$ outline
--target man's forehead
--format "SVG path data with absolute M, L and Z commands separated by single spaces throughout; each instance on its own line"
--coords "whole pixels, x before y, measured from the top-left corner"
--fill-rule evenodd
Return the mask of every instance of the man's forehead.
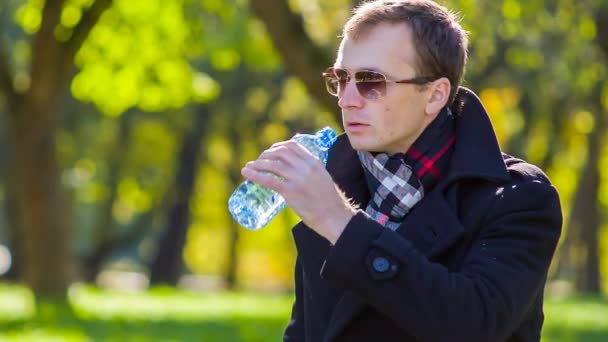
M 336 59 L 335 66 L 339 66 L 347 69 L 360 70 L 367 70 L 383 72 L 412 69 L 416 59 L 414 48 L 412 43 L 407 41 L 409 37 L 399 28 L 395 26 L 371 31 L 365 35 L 359 37 L 355 40 L 348 37 L 344 37 L 340 45 Z

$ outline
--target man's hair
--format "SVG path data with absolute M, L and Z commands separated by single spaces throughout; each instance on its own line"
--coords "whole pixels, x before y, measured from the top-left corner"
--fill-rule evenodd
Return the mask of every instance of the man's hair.
M 377 0 L 364 2 L 353 10 L 353 14 L 344 27 L 343 36 L 356 40 L 367 33 L 380 24 L 395 24 L 406 23 L 413 32 L 413 43 L 416 48 L 416 59 L 414 67 L 418 76 L 445 77 L 450 81 L 451 89 L 448 105 L 452 103 L 463 80 L 467 56 L 468 33 L 458 24 L 458 16 L 444 7 L 430 0 Z

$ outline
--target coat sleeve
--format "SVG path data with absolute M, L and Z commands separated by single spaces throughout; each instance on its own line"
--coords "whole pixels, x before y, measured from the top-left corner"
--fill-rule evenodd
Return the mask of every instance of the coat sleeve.
M 357 213 L 329 253 L 321 272 L 324 278 L 356 293 L 371 306 L 421 341 L 439 341 L 449 335 L 451 341 L 503 341 L 515 330 L 543 287 L 547 271 L 560 235 L 562 220 L 558 194 L 550 184 L 535 180 L 517 184 L 504 190 L 489 210 L 478 237 L 472 243 L 461 268 L 455 272 L 440 264 L 432 262 L 422 255 L 398 232 L 383 228 L 362 212 Z M 378 260 L 378 255 L 390 261 L 390 277 L 379 276 L 374 270 L 387 265 L 373 265 L 373 260 Z
M 292 307 L 292 311 L 290 320 L 284 332 L 283 339 L 284 342 L 292 342 L 305 341 L 304 324 L 303 299 L 304 301 L 302 286 L 302 269 L 298 258 L 295 267 L 295 300 Z

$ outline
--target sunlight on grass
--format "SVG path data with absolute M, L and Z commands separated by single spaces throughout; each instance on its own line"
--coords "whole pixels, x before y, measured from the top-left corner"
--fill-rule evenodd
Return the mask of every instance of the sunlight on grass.
M 168 288 L 156 288 L 143 292 L 133 293 L 101 290 L 88 286 L 74 286 L 69 290 L 68 303 L 41 303 L 35 308 L 32 293 L 22 287 L 0 285 L 0 341 L 64 341 L 73 342 L 96 341 L 248 341 L 260 342 L 280 340 L 289 315 L 293 298 L 288 295 L 279 295 L 252 293 L 236 293 L 232 292 L 203 294 Z
M 203 294 L 191 293 L 168 288 L 159 288 L 140 293 L 133 293 L 97 290 L 92 288 L 79 286 L 71 289 L 69 295 L 70 301 L 77 315 L 83 318 L 141 320 L 175 319 L 180 320 L 223 319 L 233 317 L 255 317 L 261 319 L 285 319 L 289 314 L 292 300 L 289 296 L 281 295 L 268 295 L 237 293 L 221 293 Z
M 589 298 L 575 300 L 571 299 L 565 300 L 550 300 L 546 306 L 545 315 L 552 318 L 547 324 L 553 326 L 566 327 L 570 326 L 580 328 L 593 329 L 608 330 L 608 301 Z
M 556 341 L 563 342 L 603 342 L 608 341 L 608 300 L 591 297 L 583 297 L 579 298 L 557 299 L 548 299 L 545 304 L 545 313 L 546 319 L 543 331 L 543 337 L 542 342 L 552 342 Z
M 6 334 L 2 341 L 28 341 L 61 342 L 77 342 L 92 341 L 82 332 L 72 329 L 56 329 L 49 327 L 42 329 L 32 329 L 28 331 L 17 331 Z
M 35 311 L 34 304 L 34 299 L 32 293 L 24 287 L 9 286 L 0 284 L 0 323 L 13 321 L 22 320 L 32 317 Z
M 224 342 L 239 341 L 256 342 L 279 341 L 289 317 L 293 297 L 289 295 L 226 292 L 203 294 L 168 288 L 156 288 L 143 292 L 134 293 L 102 290 L 82 285 L 73 286 L 69 292 L 68 303 L 52 302 L 39 304 L 35 309 L 32 293 L 24 287 L 0 285 L 0 341 L 58 341 L 77 342 L 100 341 L 211 341 Z M 545 301 L 545 320 L 542 342 L 608 342 L 608 299 L 584 298 L 552 299 Z

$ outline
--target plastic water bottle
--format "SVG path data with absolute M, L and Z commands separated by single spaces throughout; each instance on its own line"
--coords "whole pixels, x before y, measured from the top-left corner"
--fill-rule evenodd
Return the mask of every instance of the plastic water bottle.
M 257 230 L 268 224 L 286 205 L 284 198 L 274 191 L 247 180 L 237 187 L 230 197 L 228 203 L 228 208 L 234 220 L 244 227 L 251 230 Z M 337 136 L 335 131 L 329 127 L 325 127 L 317 132 L 315 135 L 307 134 L 297 134 L 291 139 L 297 142 L 322 161 L 324 165 L 327 163 L 328 151 L 335 141 Z

